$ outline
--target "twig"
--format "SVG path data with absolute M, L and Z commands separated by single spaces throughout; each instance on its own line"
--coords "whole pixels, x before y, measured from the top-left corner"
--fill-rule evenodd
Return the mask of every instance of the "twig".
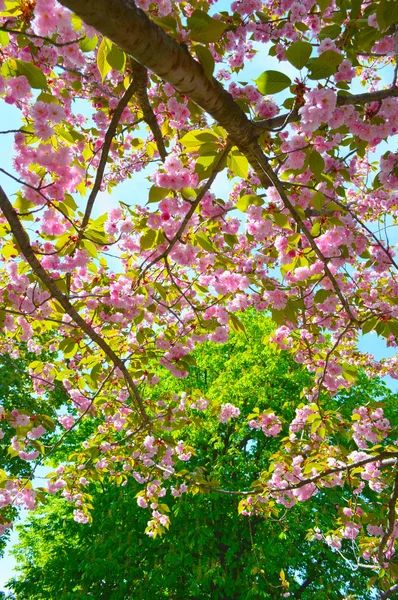
M 386 591 L 379 596 L 379 600 L 386 600 L 389 598 L 393 597 L 398 590 L 398 584 L 395 584 Z
M 306 580 L 302 583 L 297 591 L 292 596 L 297 599 L 301 597 L 306 588 L 313 583 L 321 571 L 316 569 L 321 565 L 325 556 L 322 553 L 320 557 L 316 562 L 311 564 L 308 570 L 308 576 Z
M 4 31 L 16 35 L 23 35 L 29 38 L 36 39 L 40 39 L 48 42 L 52 45 L 58 47 L 62 47 L 67 46 L 78 43 L 86 38 L 86 36 L 79 38 L 66 42 L 57 42 L 53 40 L 49 37 L 27 32 L 26 31 L 9 29 L 6 26 L 7 22 L 0 27 L 0 31 Z
M 41 196 L 42 196 L 45 202 L 48 202 L 48 198 L 40 191 L 41 189 L 40 187 L 36 187 L 16 177 L 4 169 L 0 167 L 0 171 L 15 181 L 28 188 L 33 190 L 39 194 Z
M 14 130 L 10 130 L 0 131 L 0 135 L 4 134 L 17 133 L 22 133 L 28 135 L 34 135 L 33 133 L 23 129 L 16 129 Z
M 283 488 L 269 488 L 269 492 L 271 493 L 288 491 L 298 489 L 311 483 L 315 483 L 321 479 L 330 475 L 343 472 L 344 471 L 350 471 L 354 469 L 365 465 L 372 462 L 381 462 L 380 467 L 387 467 L 395 464 L 398 457 L 398 452 L 387 452 L 387 451 L 379 454 L 353 463 L 345 464 L 341 466 L 332 468 L 317 474 L 317 475 L 304 479 L 294 484 L 290 484 Z

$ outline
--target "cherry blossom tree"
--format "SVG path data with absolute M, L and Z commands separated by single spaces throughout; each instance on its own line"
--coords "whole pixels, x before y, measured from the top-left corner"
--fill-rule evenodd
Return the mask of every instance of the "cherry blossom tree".
M 380 406 L 362 402 L 348 418 L 325 403 L 340 390 L 352 386 L 359 367 L 371 375 L 397 376 L 397 357 L 379 361 L 357 349 L 359 336 L 373 331 L 395 348 L 398 334 L 398 286 L 394 242 L 390 241 L 398 210 L 398 156 L 387 144 L 398 133 L 397 40 L 398 9 L 395 0 L 372 2 L 337 0 L 237 0 L 220 9 L 210 0 L 184 2 L 136 0 L 4 0 L 0 1 L 1 98 L 21 112 L 22 125 L 18 131 L 3 130 L 2 136 L 14 135 L 14 172 L 1 169 L 5 188 L 0 190 L 2 279 L 2 352 L 18 357 L 17 340 L 26 342 L 29 350 L 40 355 L 44 335 L 56 357 L 50 362 L 37 359 L 28 366 L 37 396 L 57 387 L 68 397 L 57 423 L 41 410 L 28 415 L 21 407 L 1 411 L 4 430 L 13 431 L 10 455 L 41 464 L 80 421 L 90 422 L 88 438 L 50 480 L 47 492 L 60 492 L 75 505 L 75 520 L 86 524 L 91 518 L 87 482 L 108 479 L 122 486 L 131 475 L 142 485 L 141 506 L 150 512 L 147 535 L 157 536 L 170 526 L 166 502 L 160 501 L 172 487 L 179 493 L 218 488 L 188 465 L 195 449 L 179 438 L 179 430 L 205 411 L 215 411 L 224 424 L 238 417 L 240 409 L 229 402 L 212 404 L 199 392 L 156 396 L 159 363 L 179 379 L 189 374 L 194 348 L 206 341 L 225 343 L 231 330 L 246 333 L 238 314 L 249 308 L 270 313 L 276 327 L 270 338 L 275 350 L 288 350 L 312 375 L 312 382 L 297 401 L 296 417 L 286 427 L 275 411 L 253 412 L 247 425 L 281 441 L 279 450 L 249 489 L 237 490 L 242 516 L 269 515 L 275 502 L 289 508 L 298 502 L 316 503 L 318 491 L 339 490 L 345 506 L 332 531 L 313 531 L 309 534 L 335 548 L 343 560 L 345 546 L 356 547 L 355 569 L 368 569 L 372 583 L 379 577 L 382 598 L 392 597 L 397 589 L 395 551 L 398 488 L 396 431 Z M 4 471 L 0 503 L 34 507 L 45 498 L 45 491 L 32 489 L 31 482 Z M 93 213 L 100 191 L 111 191 L 130 178 L 135 199 L 94 218 Z M 246 66 L 258 55 L 264 67 L 251 84 L 241 80 Z M 226 174 L 231 181 L 231 193 L 219 199 L 213 185 Z M 150 178 L 149 194 L 134 186 L 134 173 L 145 170 Z M 48 429 L 54 429 L 57 440 L 51 448 L 39 441 Z M 7 188 L 12 182 L 21 185 L 12 204 Z M 82 103 L 92 111 L 90 118 L 79 113 Z

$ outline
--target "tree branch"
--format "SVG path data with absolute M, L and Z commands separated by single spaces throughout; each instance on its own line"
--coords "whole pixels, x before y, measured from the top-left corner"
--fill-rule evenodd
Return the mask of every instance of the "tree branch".
M 100 159 L 93 187 L 89 196 L 82 222 L 79 237 L 79 241 L 81 240 L 84 230 L 88 224 L 95 201 L 101 186 L 110 149 L 118 125 L 124 109 L 125 109 L 138 87 L 138 83 L 134 77 L 123 95 L 113 113 L 112 118 L 105 136 Z
M 341 95 L 337 97 L 337 106 L 356 105 L 354 104 L 361 105 L 385 99 L 389 97 L 398 97 L 398 88 L 394 85 L 389 88 L 382 90 L 367 93 L 350 95 Z M 263 130 L 274 130 L 285 124 L 298 121 L 299 119 L 299 110 L 295 110 L 288 113 L 267 119 L 253 122 L 255 126 L 260 128 Z
M 327 261 L 319 249 L 306 226 L 290 201 L 282 184 L 269 165 L 266 158 L 256 142 L 261 130 L 255 123 L 250 122 L 233 98 L 215 79 L 209 80 L 198 62 L 194 60 L 190 54 L 148 18 L 146 14 L 136 6 L 133 0 L 88 0 L 83 3 L 78 0 L 58 0 L 62 4 L 75 12 L 87 23 L 100 31 L 141 64 L 172 85 L 182 94 L 186 95 L 200 106 L 226 129 L 230 137 L 247 158 L 261 181 L 264 187 L 275 186 L 289 211 L 308 240 L 314 252 L 323 263 L 325 272 L 332 284 L 335 291 L 351 320 L 356 323 L 356 319 L 328 266 Z M 398 88 L 373 93 L 339 97 L 339 104 L 364 103 L 398 94 Z
M 251 155 L 255 158 L 255 162 L 251 161 L 253 166 L 256 167 L 256 172 L 265 188 L 272 184 L 276 188 L 285 206 L 289 211 L 301 231 L 303 232 L 316 256 L 323 262 L 325 273 L 331 282 L 336 293 L 351 320 L 356 323 L 357 319 L 353 314 L 349 304 L 342 293 L 335 278 L 329 268 L 327 261 L 318 247 L 307 227 L 287 195 L 283 185 L 269 164 L 267 159 L 259 146 L 256 142 L 251 145 Z
M 154 113 L 148 98 L 147 91 L 148 70 L 132 58 L 132 65 L 134 77 L 137 83 L 137 90 L 136 95 L 140 107 L 143 113 L 144 119 L 151 130 L 157 146 L 159 154 L 163 162 L 165 161 L 167 154 L 162 134 L 155 114 Z
M 311 483 L 315 483 L 325 477 L 334 474 L 352 470 L 365 465 L 371 462 L 380 462 L 380 468 L 387 467 L 396 464 L 398 456 L 398 452 L 383 452 L 378 455 L 366 458 L 356 462 L 342 465 L 342 466 L 329 469 L 320 473 L 315 476 L 304 479 L 295 484 L 291 484 L 283 488 L 270 488 L 266 491 L 270 493 L 282 493 L 285 491 L 295 490 Z M 254 496 L 258 493 L 255 489 L 249 490 L 227 490 L 214 487 L 209 483 L 195 481 L 194 476 L 184 476 L 185 481 L 205 488 L 211 491 L 227 495 Z M 156 467 L 173 475 L 168 469 L 157 464 Z
M 388 506 L 388 518 L 387 527 L 383 536 L 380 542 L 378 550 L 378 560 L 380 564 L 383 562 L 383 552 L 386 545 L 390 537 L 394 530 L 396 517 L 396 506 L 398 499 L 398 473 L 397 471 L 394 481 L 392 492 Z
M 345 464 L 342 466 L 332 468 L 300 481 L 297 483 L 288 485 L 284 488 L 270 488 L 269 490 L 271 493 L 288 491 L 300 488 L 311 483 L 315 483 L 320 480 L 330 475 L 352 470 L 372 462 L 381 462 L 381 468 L 390 466 L 396 464 L 396 460 L 398 457 L 398 452 L 383 452 L 375 456 L 369 457 L 353 463 Z
M 9 200 L 3 189 L 0 186 L 0 207 L 10 226 L 12 232 L 26 260 L 33 270 L 36 275 L 39 279 L 64 309 L 65 311 L 89 338 L 98 345 L 113 364 L 122 372 L 131 393 L 135 400 L 136 405 L 145 423 L 150 419 L 146 413 L 143 402 L 137 387 L 134 382 L 123 361 L 94 329 L 93 327 L 86 322 L 76 310 L 67 297 L 60 290 L 48 272 L 42 266 L 36 256 L 30 243 L 29 237 L 19 221 L 18 215 Z
M 308 573 L 307 579 L 302 583 L 297 591 L 292 596 L 297 599 L 301 597 L 306 588 L 310 586 L 315 580 L 317 575 L 316 569 L 322 564 L 324 558 L 324 554 L 321 554 L 320 558 L 316 562 L 311 564 Z
M 50 37 L 38 35 L 33 33 L 28 33 L 27 31 L 17 30 L 7 28 L 8 21 L 1 26 L 0 25 L 0 30 L 14 35 L 19 35 L 26 36 L 27 38 L 44 40 L 57 47 L 63 47 L 75 44 L 85 39 L 86 36 L 81 37 L 70 41 L 64 42 L 58 42 L 50 38 Z
M 379 596 L 379 600 L 386 600 L 389 598 L 393 597 L 398 590 L 398 584 L 395 584 L 386 591 Z

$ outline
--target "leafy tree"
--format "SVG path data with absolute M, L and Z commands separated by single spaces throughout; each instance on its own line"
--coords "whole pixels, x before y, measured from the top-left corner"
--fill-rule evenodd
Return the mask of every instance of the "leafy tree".
M 6 411 L 11 412 L 17 405 L 20 414 L 29 415 L 36 411 L 35 425 L 39 425 L 41 412 L 50 413 L 51 417 L 56 417 L 56 410 L 65 402 L 65 396 L 60 389 L 56 387 L 52 390 L 45 390 L 45 394 L 38 396 L 35 392 L 32 379 L 29 375 L 28 366 L 38 355 L 28 350 L 24 342 L 14 346 L 12 354 L 0 354 L 0 398 L 1 412 Z M 18 455 L 9 451 L 9 447 L 12 438 L 16 432 L 15 428 L 4 426 L 2 430 L 2 445 L 0 445 L 0 463 L 2 467 L 0 472 L 5 476 L 6 469 L 11 475 L 23 478 L 28 483 L 32 477 L 34 468 L 31 463 L 21 459 Z M 3 518 L 0 522 L 0 529 L 3 523 L 9 524 L 16 516 L 16 506 L 8 506 L 4 513 Z M 3 553 L 9 532 L 6 526 L 4 536 L 0 537 L 0 553 Z M 49 447 L 54 443 L 50 430 L 41 440 Z M 50 361 L 52 357 L 50 352 L 41 352 L 41 359 Z M 47 409 L 50 403 L 51 410 Z
M 333 600 L 350 593 L 361 599 L 373 598 L 375 592 L 366 590 L 366 578 L 351 571 L 349 565 L 341 566 L 339 554 L 320 543 L 314 545 L 306 536 L 306 531 L 316 524 L 323 528 L 332 527 L 337 502 L 341 501 L 340 494 L 322 494 L 316 516 L 310 506 L 304 503 L 284 512 L 274 505 L 267 518 L 256 516 L 240 518 L 237 509 L 239 500 L 233 492 L 250 484 L 266 466 L 278 443 L 255 429 L 248 432 L 247 418 L 254 404 L 261 410 L 279 408 L 288 423 L 293 417 L 294 399 L 309 382 L 309 375 L 285 352 L 278 354 L 263 341 L 272 326 L 270 321 L 253 314 L 244 319 L 248 336 L 234 334 L 226 345 L 205 344 L 195 352 L 196 366 L 191 366 L 189 378 L 182 383 L 159 371 L 163 383 L 159 392 L 160 398 L 167 391 L 179 392 L 200 387 L 206 397 L 222 403 L 231 402 L 241 410 L 240 417 L 229 424 L 222 424 L 213 416 L 204 416 L 204 426 L 198 427 L 193 423 L 179 433 L 197 450 L 191 467 L 202 470 L 204 494 L 195 493 L 170 501 L 172 527 L 166 536 L 151 539 L 143 534 L 148 514 L 136 505 L 141 486 L 131 478 L 122 488 L 107 484 L 90 486 L 93 508 L 93 522 L 83 527 L 73 521 L 72 507 L 56 496 L 19 528 L 20 541 L 15 552 L 20 573 L 11 585 L 17 599 L 74 598 L 106 598 L 110 599 L 145 598 L 212 598 L 277 598 L 289 588 L 292 598 Z M 381 402 L 388 408 L 396 403 L 397 397 L 384 384 L 361 375 L 357 386 L 331 402 L 348 412 L 365 400 Z M 206 476 L 212 479 L 212 487 L 225 488 L 230 492 L 220 495 L 206 488 Z M 85 435 L 76 430 L 73 436 L 78 445 Z

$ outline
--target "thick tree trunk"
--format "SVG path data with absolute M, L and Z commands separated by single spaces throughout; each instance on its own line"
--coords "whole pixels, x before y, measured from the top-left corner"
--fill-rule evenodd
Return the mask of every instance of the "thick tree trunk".
M 81 17 L 84 22 L 93 27 L 116 44 L 139 63 L 173 86 L 182 94 L 188 97 L 202 108 L 226 129 L 233 140 L 244 146 L 255 140 L 261 132 L 248 119 L 229 93 L 214 78 L 211 82 L 204 73 L 200 63 L 193 59 L 189 52 L 170 37 L 130 0 L 62 0 L 58 1 Z

